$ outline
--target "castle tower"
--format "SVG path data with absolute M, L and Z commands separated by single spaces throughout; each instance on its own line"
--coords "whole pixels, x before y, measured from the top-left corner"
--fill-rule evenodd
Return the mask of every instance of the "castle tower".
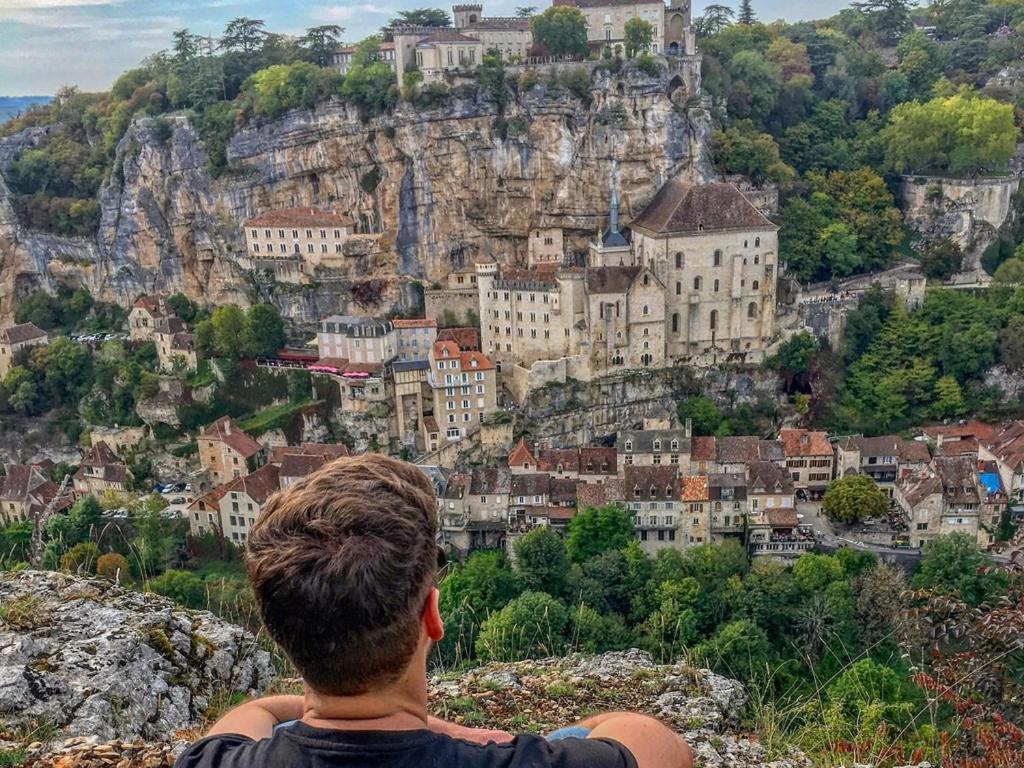
M 483 8 L 482 4 L 459 4 L 452 7 L 454 28 L 457 30 L 463 29 L 480 21 L 482 17 Z

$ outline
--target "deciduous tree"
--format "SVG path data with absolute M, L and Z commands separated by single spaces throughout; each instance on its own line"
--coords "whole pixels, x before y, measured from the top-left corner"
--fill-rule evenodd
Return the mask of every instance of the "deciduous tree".
M 828 517 L 839 522 L 850 523 L 864 518 L 884 516 L 889 508 L 889 500 L 872 478 L 862 475 L 855 475 L 834 480 L 828 487 L 823 499 L 823 510 Z

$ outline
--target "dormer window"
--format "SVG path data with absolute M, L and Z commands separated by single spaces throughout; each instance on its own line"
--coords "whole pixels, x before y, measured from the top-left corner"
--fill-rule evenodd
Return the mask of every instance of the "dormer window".
M 656 451 L 660 451 L 661 449 L 661 441 L 659 440 L 654 440 L 653 445 L 653 450 Z
M 671 486 L 667 486 L 665 492 L 665 498 L 671 498 L 672 496 L 672 488 Z
M 652 485 L 650 489 L 650 498 L 657 498 L 658 496 L 658 492 L 655 486 Z
M 633 449 L 633 444 L 631 440 L 627 440 L 625 443 L 625 450 L 628 451 L 632 451 Z
M 635 499 L 636 498 L 640 498 L 641 494 L 641 489 L 640 491 L 639 487 L 635 487 L 634 492 Z
M 671 450 L 674 451 L 678 450 L 678 440 L 672 440 L 671 443 Z

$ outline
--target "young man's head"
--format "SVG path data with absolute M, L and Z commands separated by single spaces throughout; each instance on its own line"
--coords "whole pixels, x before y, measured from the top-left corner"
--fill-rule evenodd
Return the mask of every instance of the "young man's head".
M 434 600 L 428 601 L 436 578 L 437 561 L 435 496 L 429 480 L 417 467 L 380 455 L 371 454 L 338 460 L 273 496 L 250 533 L 245 564 L 267 632 L 291 659 L 308 685 L 321 694 L 340 696 L 357 694 L 386 686 L 402 676 L 423 639 L 424 611 L 440 632 Z

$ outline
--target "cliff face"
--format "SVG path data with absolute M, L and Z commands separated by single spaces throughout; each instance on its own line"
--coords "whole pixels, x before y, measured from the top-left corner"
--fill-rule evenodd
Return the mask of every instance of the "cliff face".
M 274 208 L 306 205 L 337 208 L 357 218 L 363 231 L 384 232 L 383 247 L 361 273 L 302 289 L 272 290 L 265 295 L 300 321 L 349 307 L 351 283 L 365 276 L 387 279 L 386 305 L 408 305 L 412 297 L 400 284 L 414 278 L 438 280 L 482 254 L 523 259 L 527 234 L 533 226 L 562 226 L 574 231 L 577 247 L 602 224 L 607 213 L 610 160 L 616 159 L 624 220 L 636 214 L 667 178 L 687 170 L 699 177 L 711 174 L 706 155 L 708 123 L 703 111 L 683 109 L 668 99 L 666 81 L 628 69 L 616 75 L 596 71 L 589 104 L 544 81 L 513 98 L 500 117 L 498 106 L 480 93 L 452 97 L 444 105 L 423 109 L 403 103 L 394 114 L 362 122 L 354 108 L 336 101 L 241 129 L 228 144 L 229 168 L 216 179 L 208 174 L 202 141 L 186 117 L 172 117 L 173 133 L 162 141 L 152 119 L 137 119 L 120 143 L 113 175 L 101 191 L 102 223 L 95 241 L 58 238 L 25 231 L 14 219 L 0 178 L 0 315 L 10 315 L 18 299 L 33 288 L 52 285 L 56 277 L 81 281 L 101 297 L 125 303 L 143 291 L 182 292 L 203 303 L 244 302 L 252 295 L 236 259 L 244 251 L 240 225 L 249 216 Z M 0 145 L 0 174 L 21 145 L 39 139 L 19 134 Z

